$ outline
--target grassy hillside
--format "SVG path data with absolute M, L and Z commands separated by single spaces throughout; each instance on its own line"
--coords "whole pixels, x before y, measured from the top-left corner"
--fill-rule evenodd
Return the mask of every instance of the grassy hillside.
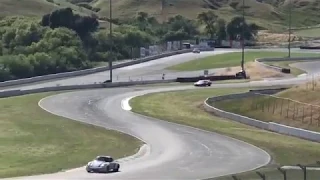
M 198 14 L 204 11 L 213 10 L 222 18 L 229 20 L 233 17 L 241 14 L 242 0 L 113 0 L 113 7 L 114 17 L 125 18 L 135 16 L 140 11 L 146 12 L 155 17 L 159 20 L 163 20 L 171 16 L 180 14 L 194 20 Z M 91 14 L 96 12 L 76 5 L 88 6 L 101 9 L 96 13 L 100 16 L 109 16 L 109 0 L 0 0 L 0 16 L 21 14 L 22 15 L 42 15 L 58 8 L 65 7 L 71 7 L 77 12 L 83 14 Z M 273 30 L 285 30 L 288 20 L 288 16 L 287 12 L 288 8 L 289 0 L 245 0 L 246 14 L 248 20 L 256 23 L 266 28 Z M 310 26 L 320 24 L 320 14 L 318 12 L 320 8 L 320 2 L 317 0 L 296 0 L 291 2 L 293 3 L 293 26 Z
M 137 11 L 145 11 L 161 20 L 174 15 L 179 14 L 183 15 L 189 18 L 194 19 L 201 12 L 209 10 L 213 10 L 222 18 L 228 20 L 235 16 L 241 14 L 242 0 L 116 0 L 113 4 L 114 12 L 115 16 L 122 18 L 129 17 L 135 15 Z M 288 8 L 288 0 L 245 0 L 246 15 L 249 20 L 254 22 L 267 28 L 276 29 L 284 29 L 288 19 L 288 16 L 286 12 Z M 317 13 L 320 8 L 319 3 L 315 0 L 295 0 L 292 5 L 294 7 L 293 14 L 293 26 L 302 26 L 319 24 L 320 22 L 319 14 Z M 92 0 L 91 5 L 103 9 L 99 13 L 100 15 L 107 16 L 109 12 L 109 0 Z
M 0 17 L 7 16 L 17 15 L 30 16 L 41 16 L 45 14 L 49 13 L 54 10 L 65 7 L 69 7 L 73 9 L 76 13 L 83 14 L 88 14 L 93 13 L 93 12 L 84 8 L 80 8 L 80 7 L 68 2 L 65 0 L 52 0 L 52 2 L 45 0 L 0 0 Z

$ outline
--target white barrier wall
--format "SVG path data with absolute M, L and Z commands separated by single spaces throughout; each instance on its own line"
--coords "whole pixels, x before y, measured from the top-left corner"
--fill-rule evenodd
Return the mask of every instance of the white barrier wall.
M 209 104 L 214 104 L 214 102 L 230 99 L 235 99 L 248 97 L 257 96 L 254 92 L 248 92 L 244 93 L 227 95 L 223 96 L 212 97 L 205 100 L 204 105 L 205 110 L 214 114 L 218 116 L 239 122 L 245 124 L 256 127 L 262 129 L 271 131 L 276 132 L 282 134 L 293 136 L 313 141 L 320 142 L 320 133 L 303 129 L 288 126 L 272 122 L 265 122 L 237 114 L 225 111 L 217 108 Z M 259 92 L 261 93 L 266 93 L 271 94 L 281 90 L 273 89 L 275 90 L 263 90 Z
M 151 84 L 164 83 L 169 83 L 176 82 L 176 79 L 170 79 L 166 80 L 159 80 L 141 81 L 121 82 L 108 83 L 94 84 L 79 85 L 61 86 L 47 87 L 34 89 L 26 90 L 12 90 L 4 91 L 0 92 L 0 98 L 10 97 L 36 93 L 47 92 L 56 91 L 75 90 L 87 89 L 104 88 L 124 87 L 128 86 L 143 85 Z

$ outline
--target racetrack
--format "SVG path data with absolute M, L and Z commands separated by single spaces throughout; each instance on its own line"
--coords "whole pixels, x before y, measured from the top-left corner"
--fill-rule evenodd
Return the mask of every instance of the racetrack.
M 144 154 L 139 157 L 128 160 L 122 160 L 119 173 L 105 174 L 90 174 L 86 172 L 84 168 L 75 169 L 70 171 L 38 176 L 17 178 L 9 178 L 13 179 L 128 179 L 200 179 L 236 173 L 253 169 L 264 165 L 268 163 L 270 159 L 269 155 L 262 150 L 246 143 L 217 134 L 150 118 L 135 114 L 122 108 L 126 103 L 125 99 L 135 96 L 153 92 L 159 92 L 175 90 L 194 89 L 192 86 L 177 86 L 164 88 L 158 87 L 146 87 L 116 88 L 70 92 L 56 95 L 43 99 L 38 105 L 54 114 L 72 119 L 124 132 L 134 136 L 142 140 L 148 145 Z M 143 74 L 149 75 L 151 71 L 163 73 L 161 69 L 168 66 L 185 61 L 214 54 L 215 52 L 204 52 L 200 54 L 186 54 L 174 56 L 129 67 L 119 69 L 118 74 L 124 73 L 128 76 L 135 76 Z M 108 72 L 104 72 L 91 75 L 37 84 L 38 85 L 26 86 L 22 89 L 29 89 L 37 87 L 51 86 L 52 84 L 59 83 L 62 85 L 83 83 L 92 83 L 93 80 L 107 79 Z M 293 84 L 302 82 L 306 78 L 292 78 L 287 80 L 260 81 L 247 83 L 213 85 L 212 88 L 262 86 Z M 221 50 L 216 52 L 225 52 Z
M 126 81 L 134 80 L 132 81 L 151 80 L 159 80 L 162 78 L 162 74 L 166 74 L 164 78 L 169 79 L 187 76 L 196 76 L 203 75 L 203 71 L 182 72 L 178 72 L 166 70 L 164 68 L 174 65 L 209 56 L 231 52 L 240 52 L 240 49 L 217 49 L 214 51 L 201 52 L 200 54 L 190 53 L 181 54 L 163 58 L 158 59 L 143 63 L 121 68 L 113 70 L 113 82 Z M 65 79 L 53 80 L 46 82 L 41 82 L 30 84 L 25 84 L 12 87 L 1 87 L 0 91 L 9 90 L 19 90 L 17 89 L 25 90 L 44 87 L 50 87 L 60 85 L 60 86 L 67 85 L 73 85 L 90 84 L 102 82 L 110 79 L 109 70 L 104 72 L 96 73 L 87 75 L 68 78 Z M 288 49 L 248 49 L 245 51 L 275 51 L 286 52 Z M 298 49 L 292 49 L 292 52 L 305 52 L 320 53 L 320 51 L 310 51 Z M 208 73 L 213 74 L 220 69 L 210 69 Z

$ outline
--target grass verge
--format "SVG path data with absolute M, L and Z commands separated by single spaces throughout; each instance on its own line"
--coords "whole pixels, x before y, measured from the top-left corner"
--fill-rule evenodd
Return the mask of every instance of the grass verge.
M 313 106 L 311 112 L 311 105 L 319 105 L 320 101 L 319 100 L 320 96 L 318 92 L 319 88 L 313 89 L 310 84 L 308 88 L 305 84 L 300 86 L 297 86 L 282 92 L 275 94 L 277 98 L 269 96 L 263 96 L 244 98 L 239 99 L 235 100 L 227 100 L 214 103 L 216 107 L 223 109 L 227 111 L 232 112 L 267 122 L 275 122 L 292 126 L 320 132 L 320 112 L 319 114 L 320 107 Z M 293 100 L 297 102 L 291 101 Z
M 190 71 L 208 69 L 220 68 L 238 66 L 240 65 L 241 57 L 241 52 L 231 52 L 233 53 L 220 54 L 203 58 L 183 63 L 172 66 L 167 68 L 167 69 L 171 70 L 182 71 Z M 286 57 L 288 53 L 284 52 L 270 52 L 262 51 L 260 52 L 246 52 L 245 55 L 245 62 L 251 62 L 255 60 L 257 58 Z M 309 53 L 291 53 L 292 57 L 313 57 L 318 56 L 320 55 Z
M 275 166 L 282 165 L 294 165 L 298 163 L 307 164 L 313 164 L 320 156 L 320 144 L 288 136 L 286 136 L 259 129 L 225 119 L 213 116 L 201 109 L 203 102 L 207 97 L 248 91 L 248 89 L 209 89 L 170 92 L 150 94 L 134 98 L 130 102 L 134 112 L 145 115 L 181 124 L 187 125 L 206 130 L 226 135 L 238 139 L 242 140 L 266 150 L 273 158 L 272 163 L 266 167 L 261 169 L 262 172 L 270 171 L 271 173 L 275 173 Z M 260 179 L 255 173 L 254 176 L 248 174 L 241 174 L 251 178 L 246 178 L 251 180 Z M 227 179 L 230 177 L 222 177 L 221 179 Z M 299 175 L 298 178 L 289 180 L 299 180 Z M 281 178 L 280 173 L 278 178 Z
M 83 166 L 90 160 L 96 156 L 101 154 L 105 154 L 113 156 L 117 158 L 133 154 L 137 151 L 141 144 L 141 142 L 130 136 L 124 134 L 98 127 L 77 122 L 53 115 L 41 109 L 38 105 L 38 101 L 45 97 L 57 93 L 42 93 L 23 96 L 6 98 L 0 99 L 0 178 L 6 177 L 30 175 L 56 172 L 61 170 Z
M 311 28 L 309 29 L 297 30 L 293 33 L 299 36 L 306 37 L 314 38 L 319 37 L 320 29 L 320 28 Z
M 295 75 L 299 75 L 307 72 L 305 72 L 305 71 L 294 67 L 288 66 L 291 64 L 299 62 L 307 62 L 305 61 L 279 61 L 275 62 L 262 62 L 269 65 L 277 66 L 283 68 L 289 68 L 291 70 L 291 74 Z

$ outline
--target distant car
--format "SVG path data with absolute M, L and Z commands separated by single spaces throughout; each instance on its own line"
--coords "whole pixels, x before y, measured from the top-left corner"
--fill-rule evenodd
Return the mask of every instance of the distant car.
M 194 86 L 211 86 L 212 82 L 209 80 L 200 80 L 195 83 L 194 82 Z
M 87 166 L 86 167 L 87 172 L 96 172 L 103 173 L 114 172 L 118 172 L 121 165 L 115 162 L 114 162 L 113 158 L 109 156 L 98 156 L 92 161 L 88 162 Z
M 193 51 L 193 53 L 200 53 L 200 49 L 196 48 L 194 48 Z

